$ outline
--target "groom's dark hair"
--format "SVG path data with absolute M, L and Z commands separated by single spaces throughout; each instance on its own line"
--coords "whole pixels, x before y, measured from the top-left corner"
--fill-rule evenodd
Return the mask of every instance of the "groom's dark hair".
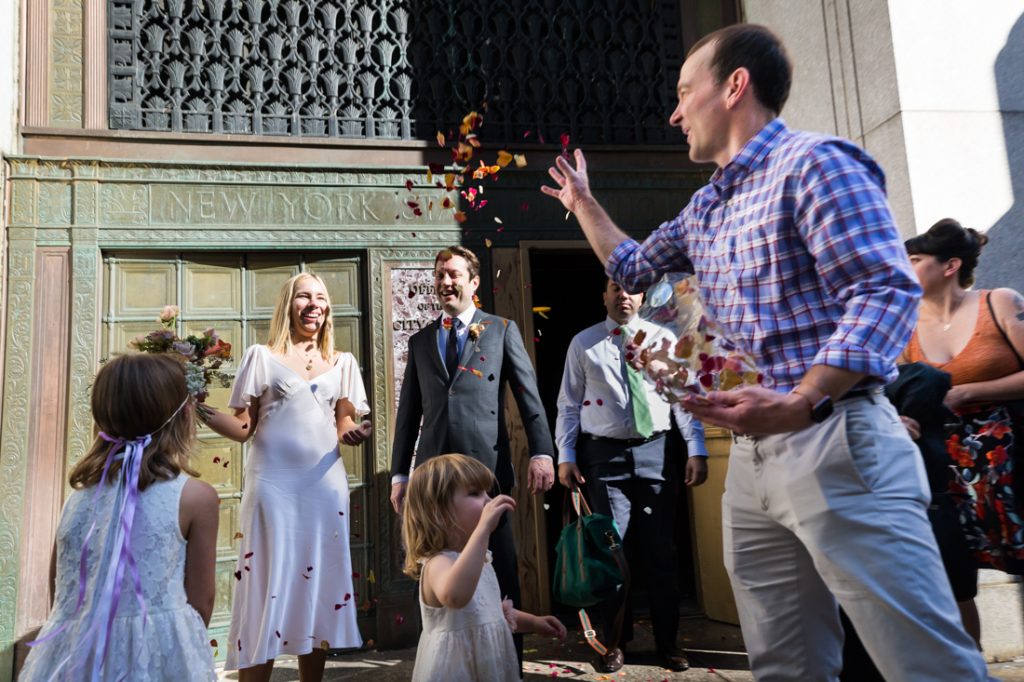
M 456 245 L 445 248 L 436 254 L 434 264 L 436 268 L 438 262 L 449 260 L 453 256 L 460 256 L 467 262 L 469 278 L 471 279 L 479 275 L 480 265 L 478 257 L 469 249 L 460 245 Z

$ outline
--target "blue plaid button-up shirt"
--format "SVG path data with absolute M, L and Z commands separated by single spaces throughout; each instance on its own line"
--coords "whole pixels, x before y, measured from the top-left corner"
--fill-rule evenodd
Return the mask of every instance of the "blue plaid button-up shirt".
M 644 290 L 666 271 L 694 271 L 698 276 L 709 311 L 739 344 L 747 349 L 778 392 L 792 390 L 812 365 L 823 364 L 869 375 L 859 386 L 880 385 L 896 377 L 895 359 L 907 342 L 914 327 L 921 290 L 910 265 L 884 195 L 884 174 L 866 152 L 843 139 L 789 130 L 779 118 L 770 122 L 697 192 L 679 216 L 661 226 L 641 244 L 629 239 L 615 248 L 606 265 L 607 274 L 630 291 Z

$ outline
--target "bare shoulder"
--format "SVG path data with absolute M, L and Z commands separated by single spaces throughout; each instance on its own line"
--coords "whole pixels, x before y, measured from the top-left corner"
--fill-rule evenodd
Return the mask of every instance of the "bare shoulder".
M 1010 288 L 999 288 L 991 290 L 990 297 L 993 308 L 997 315 L 1002 319 L 1014 319 L 1020 321 L 1024 321 L 1024 296 L 1015 290 Z
M 425 581 L 425 585 L 429 585 L 438 579 L 454 566 L 455 559 L 447 554 L 443 553 L 438 553 L 425 560 L 423 566 L 420 579 Z
M 193 512 L 193 516 L 210 512 L 216 513 L 219 507 L 219 496 L 211 484 L 195 478 L 189 478 L 186 482 L 182 491 L 181 502 L 182 507 L 188 509 Z
M 446 554 L 439 553 L 425 560 L 421 571 L 420 578 L 423 599 L 429 606 L 440 607 L 442 603 L 434 587 L 439 579 L 450 570 L 454 563 L 454 559 Z

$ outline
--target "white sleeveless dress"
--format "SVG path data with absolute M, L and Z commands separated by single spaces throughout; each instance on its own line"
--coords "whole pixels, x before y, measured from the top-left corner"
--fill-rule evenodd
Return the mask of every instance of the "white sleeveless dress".
M 187 602 L 184 586 L 186 544 L 179 527 L 179 500 L 187 477 L 183 474 L 172 480 L 156 482 L 140 493 L 131 539 L 147 610 L 145 626 L 130 575 L 126 572 L 100 680 L 104 682 L 121 679 L 144 682 L 216 680 L 211 644 L 201 617 Z M 117 487 L 101 483 L 95 507 L 93 503 L 96 487 L 72 492 L 65 505 L 57 532 L 57 575 L 54 605 L 40 635 L 41 639 L 73 617 L 79 593 L 79 561 L 83 544 L 96 512 L 96 529 L 89 543 L 86 598 L 80 615 L 87 612 L 96 592 L 97 556 L 104 548 Z M 32 648 L 19 678 L 20 682 L 49 681 L 71 651 L 82 621 L 76 620 L 54 638 Z M 81 680 L 87 676 L 87 667 L 72 674 L 69 669 L 78 661 L 68 661 L 53 680 Z
M 235 378 L 230 407 L 247 409 L 254 397 L 259 399 L 259 420 L 245 466 L 243 495 L 240 510 L 239 560 L 237 565 L 226 670 L 256 666 L 283 654 L 304 655 L 319 647 L 354 648 L 363 644 L 358 629 L 349 540 L 349 492 L 347 476 L 339 453 L 335 414 L 336 401 L 347 397 L 360 417 L 370 411 L 355 356 L 342 352 L 331 369 L 308 382 L 276 358 L 265 345 L 255 345 L 247 349 Z
M 418 646 L 412 678 L 413 682 L 431 682 L 442 680 L 449 682 L 519 682 L 521 675 L 511 629 L 502 609 L 502 598 L 489 551 L 475 592 L 469 603 L 461 609 L 431 606 L 424 603 L 420 585 L 420 605 L 423 627 Z M 456 559 L 458 552 L 447 550 L 441 553 Z

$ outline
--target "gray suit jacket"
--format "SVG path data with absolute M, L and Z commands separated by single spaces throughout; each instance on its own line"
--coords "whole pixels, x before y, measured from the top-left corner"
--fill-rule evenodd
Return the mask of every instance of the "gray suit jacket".
M 536 377 L 517 326 L 511 321 L 477 309 L 471 324 L 481 324 L 483 330 L 477 339 L 467 338 L 455 377 L 450 381 L 440 357 L 438 341 L 440 318 L 410 337 L 409 357 L 400 394 L 392 454 L 392 475 L 409 473 L 417 437 L 421 440 L 415 453 L 418 463 L 444 453 L 462 453 L 479 460 L 495 473 L 501 492 L 508 492 L 514 486 L 514 472 L 504 414 L 505 386 L 511 386 L 527 435 L 530 455 L 554 453 L 553 442 L 537 387 Z

